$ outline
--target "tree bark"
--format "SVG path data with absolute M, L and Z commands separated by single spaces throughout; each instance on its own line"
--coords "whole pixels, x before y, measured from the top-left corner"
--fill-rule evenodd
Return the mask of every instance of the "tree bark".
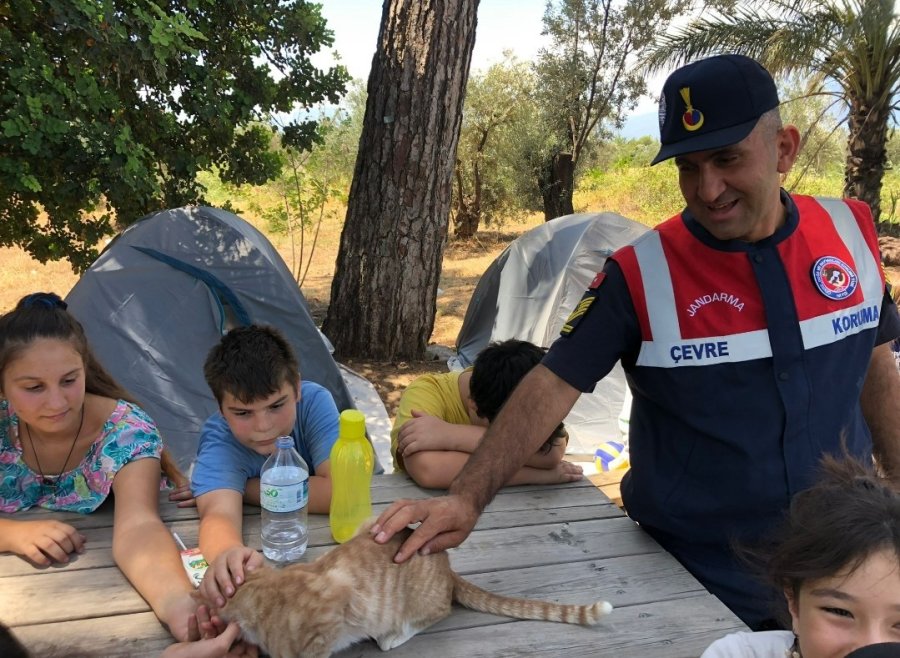
M 447 236 L 453 171 L 475 31 L 478 0 L 386 0 L 378 41 L 368 83 L 368 100 L 331 293 L 331 302 L 322 328 L 339 355 L 387 360 L 421 358 L 433 329 L 442 256 Z
M 870 206 L 877 228 L 880 217 L 880 198 L 885 164 L 887 159 L 886 150 L 888 123 L 890 112 L 889 108 L 873 104 L 864 99 L 850 98 L 848 153 L 845 166 L 845 176 L 844 195 L 864 201 Z
M 574 175 L 575 164 L 571 153 L 555 153 L 546 163 L 539 175 L 538 181 L 543 201 L 545 221 L 574 213 L 573 203 Z

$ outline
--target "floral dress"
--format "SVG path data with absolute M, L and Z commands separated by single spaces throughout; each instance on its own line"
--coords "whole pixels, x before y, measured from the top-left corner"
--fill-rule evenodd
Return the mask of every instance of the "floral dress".
M 162 442 L 154 422 L 142 409 L 124 400 L 118 400 L 116 407 L 105 423 L 99 435 L 79 464 L 59 476 L 54 486 L 42 485 L 40 476 L 29 468 L 22 458 L 22 446 L 18 436 L 18 418 L 14 413 L 10 414 L 7 401 L 0 403 L 0 512 L 11 513 L 37 506 L 54 510 L 89 513 L 97 509 L 109 495 L 115 474 L 127 463 L 144 458 L 161 458 Z

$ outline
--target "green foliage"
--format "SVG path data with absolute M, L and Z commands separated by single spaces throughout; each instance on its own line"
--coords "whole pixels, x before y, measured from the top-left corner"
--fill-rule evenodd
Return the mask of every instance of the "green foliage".
M 591 169 L 581 176 L 574 201 L 576 211 L 608 211 L 615 212 L 634 220 L 652 226 L 668 218 L 681 210 L 684 204 L 677 182 L 677 171 L 672 163 L 666 162 L 656 166 L 626 164 L 628 147 L 626 143 L 638 140 L 628 140 L 620 145 L 619 166 L 606 169 Z M 633 154 L 642 153 L 646 144 L 637 144 Z
M 636 63 L 658 35 L 666 30 L 673 19 L 682 15 L 693 5 L 689 0 L 550 0 L 544 18 L 545 33 L 550 37 L 551 45 L 540 51 L 535 66 L 537 77 L 538 105 L 542 110 L 541 125 L 544 135 L 539 141 L 542 148 L 535 174 L 545 203 L 545 214 L 552 216 L 566 208 L 565 196 L 571 194 L 567 177 L 576 174 L 591 159 L 593 147 L 622 127 L 626 115 L 647 91 L 645 76 Z M 727 0 L 710 0 L 708 6 L 721 6 Z M 556 204 L 556 197 L 564 200 Z
M 844 195 L 862 199 L 871 205 L 877 220 L 879 213 L 879 192 L 886 162 L 885 146 L 891 117 L 896 117 L 900 95 L 900 15 L 894 0 L 768 0 L 764 2 L 738 2 L 733 10 L 726 12 L 705 12 L 689 24 L 660 37 L 645 61 L 651 71 L 722 52 L 738 52 L 756 58 L 776 74 L 801 74 L 809 77 L 812 87 L 825 95 L 835 90 L 848 112 L 848 123 Z
M 637 139 L 617 138 L 604 143 L 599 150 L 602 155 L 594 167 L 585 171 L 579 180 L 575 196 L 576 211 L 611 211 L 652 226 L 680 211 L 685 203 L 678 187 L 678 173 L 672 162 L 667 161 L 651 167 L 647 165 L 659 146 L 657 141 L 648 137 Z M 784 186 L 792 193 L 831 197 L 841 197 L 843 187 L 843 171 L 832 162 L 827 162 L 821 169 L 811 166 L 801 178 L 792 172 Z M 900 223 L 900 166 L 887 172 L 882 190 L 881 200 L 884 210 L 882 221 Z M 896 135 L 893 144 L 897 146 Z
M 280 171 L 280 157 L 269 152 L 273 129 L 260 123 L 272 112 L 286 113 L 324 101 L 337 102 L 348 76 L 341 66 L 319 71 L 309 57 L 332 42 L 318 5 L 303 1 L 165 0 L 0 0 L 0 51 L 5 56 L 0 78 L 0 245 L 20 245 L 40 261 L 68 258 L 75 268 L 83 269 L 97 256 L 93 245 L 113 231 L 113 220 L 121 227 L 154 210 L 203 201 L 203 187 L 196 178 L 199 171 L 215 168 L 223 180 L 236 184 L 264 182 Z M 292 148 L 307 149 L 317 138 L 315 121 L 299 120 L 284 128 L 283 141 Z
M 331 185 L 337 190 L 345 203 L 352 181 L 361 132 L 367 97 L 365 87 L 361 80 L 353 80 L 341 106 L 330 115 L 323 115 L 319 122 L 321 142 L 311 150 L 308 166 L 311 171 L 321 178 L 326 178 L 332 181 Z
M 537 115 L 534 98 L 534 77 L 529 64 L 518 60 L 510 53 L 505 53 L 505 59 L 489 68 L 486 72 L 472 75 L 467 84 L 462 126 L 458 145 L 452 207 L 456 223 L 470 217 L 478 225 L 491 225 L 522 214 L 525 209 L 534 206 L 536 199 L 528 168 L 521 164 L 528 161 L 522 145 L 529 143 L 523 137 L 531 130 Z
M 260 211 L 271 232 L 288 236 L 290 241 L 290 268 L 299 286 L 303 285 L 315 251 L 322 222 L 336 214 L 329 202 L 338 198 L 345 203 L 349 179 L 352 175 L 352 161 L 340 146 L 350 123 L 339 109 L 333 116 L 324 116 L 320 123 L 320 130 L 324 135 L 312 149 L 301 151 L 292 147 L 285 147 L 279 152 L 284 166 L 278 177 L 267 186 L 270 193 L 275 196 L 276 203 Z
M 658 32 L 665 29 L 672 17 L 689 5 L 683 0 L 631 0 L 616 4 L 594 0 L 559 0 L 548 3 L 544 19 L 545 33 L 551 38 L 551 46 L 540 51 L 535 65 L 541 106 L 545 108 L 545 124 L 555 137 L 555 147 L 572 151 L 575 161 L 586 143 L 594 136 L 609 137 L 613 129 L 621 128 L 626 114 L 646 91 L 646 83 L 642 74 L 633 64 L 633 57 L 649 44 Z
M 628 139 L 621 137 L 616 137 L 598 144 L 590 164 L 593 169 L 607 170 L 612 169 L 617 171 L 632 167 L 649 166 L 661 146 L 658 140 L 649 136 L 643 136 L 635 139 Z
M 837 116 L 841 109 L 839 98 L 819 92 L 815 81 L 792 78 L 780 85 L 779 96 L 782 100 L 780 111 L 783 123 L 795 125 L 799 129 L 801 137 L 801 150 L 788 181 L 788 187 L 796 185 L 808 174 L 819 175 L 841 175 L 846 154 L 847 135 L 846 116 Z
M 900 171 L 900 130 L 894 127 L 886 147 L 886 151 L 889 167 L 895 171 Z

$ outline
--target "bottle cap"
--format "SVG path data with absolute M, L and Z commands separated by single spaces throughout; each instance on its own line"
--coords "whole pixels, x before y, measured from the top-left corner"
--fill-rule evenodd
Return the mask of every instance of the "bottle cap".
M 348 409 L 341 412 L 339 420 L 339 436 L 351 439 L 363 438 L 365 435 L 365 415 L 356 409 Z

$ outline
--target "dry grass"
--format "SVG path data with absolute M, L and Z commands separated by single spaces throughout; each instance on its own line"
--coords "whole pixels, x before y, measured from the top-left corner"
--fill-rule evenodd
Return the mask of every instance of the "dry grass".
M 37 291 L 54 291 L 64 297 L 79 279 L 66 261 L 60 261 L 43 264 L 36 261 L 20 249 L 8 248 L 0 248 L 0 308 L 0 312 L 5 312 L 13 308 L 19 299 L 26 294 Z
M 482 231 L 472 240 L 458 240 L 451 237 L 444 255 L 436 320 L 431 339 L 432 344 L 453 348 L 473 291 L 481 275 L 506 246 L 519 235 L 542 221 L 542 216 L 536 213 L 521 223 Z M 65 297 L 78 278 L 66 262 L 38 263 L 19 249 L 0 248 L 0 313 L 10 310 L 23 295 L 36 291 L 53 291 Z M 321 227 L 315 251 L 302 289 L 317 321 L 321 323 L 328 303 L 344 213 L 342 207 L 334 207 Z M 422 373 L 444 370 L 447 366 L 441 361 L 432 360 L 390 363 L 351 359 L 346 364 L 370 380 L 378 390 L 392 417 L 401 392 L 410 381 Z M 266 234 L 290 267 L 295 271 L 299 260 L 299 240 L 295 241 L 293 255 L 289 236 L 272 234 L 262 219 L 258 204 L 244 203 L 239 197 L 234 205 L 245 208 L 241 215 Z M 900 267 L 888 267 L 888 275 L 900 283 Z M 306 241 L 304 266 L 309 257 L 310 244 Z
M 441 278 L 437 314 L 431 342 L 435 344 L 450 347 L 454 345 L 471 295 L 482 273 L 509 243 L 527 229 L 538 224 L 542 218 L 537 214 L 522 223 L 481 232 L 476 239 L 465 241 L 450 238 L 445 254 Z M 79 279 L 66 261 L 41 264 L 19 249 L 0 248 L 0 312 L 11 310 L 22 296 L 37 291 L 53 291 L 64 297 Z M 302 289 L 317 321 L 321 323 L 328 304 L 344 213 L 342 207 L 334 207 L 323 222 Z M 369 379 L 377 387 L 392 417 L 401 392 L 410 381 L 421 373 L 446 370 L 445 363 L 432 360 L 413 362 L 385 363 L 350 359 L 346 364 Z M 290 236 L 273 234 L 268 230 L 258 203 L 249 203 L 249 197 L 235 198 L 235 206 L 243 209 L 241 215 L 265 233 L 292 270 L 296 271 L 300 258 L 299 236 L 292 251 Z M 311 237 L 307 236 L 303 265 L 309 260 Z

